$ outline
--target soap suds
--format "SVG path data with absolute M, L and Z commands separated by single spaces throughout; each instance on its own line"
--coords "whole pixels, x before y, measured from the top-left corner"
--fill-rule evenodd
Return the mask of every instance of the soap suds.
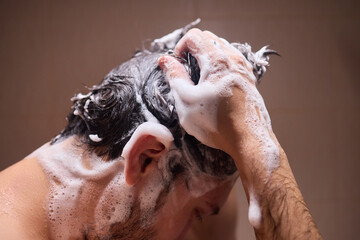
M 250 195 L 249 204 L 248 217 L 249 221 L 252 226 L 256 229 L 260 229 L 262 222 L 262 218 L 261 209 L 258 202 L 255 197 L 251 192 Z
M 153 122 L 157 123 L 159 122 L 157 118 L 148 110 L 143 102 L 141 97 L 139 93 L 136 93 L 136 101 L 140 104 L 141 108 L 141 110 L 143 114 L 144 115 L 147 122 Z
M 270 131 L 272 131 L 270 118 L 266 108 L 262 97 L 256 87 L 257 80 L 254 74 L 248 69 L 246 64 L 239 64 L 235 61 L 228 61 L 225 57 L 229 54 L 220 48 L 215 51 L 217 51 L 216 61 L 209 61 L 214 58 L 214 53 L 205 52 L 196 56 L 200 67 L 200 77 L 199 84 L 195 85 L 187 79 L 175 78 L 168 75 L 167 78 L 170 82 L 171 86 L 171 94 L 174 96 L 176 108 L 180 119 L 180 123 L 185 130 L 197 138 L 201 142 L 211 147 L 216 147 L 215 143 L 211 141 L 208 135 L 210 133 L 218 134 L 218 111 L 219 101 L 223 100 L 232 96 L 232 90 L 236 87 L 242 90 L 245 94 L 245 102 L 246 112 L 245 121 L 251 133 L 259 143 L 261 158 L 269 174 L 279 165 L 279 150 L 276 144 L 270 135 Z M 251 47 L 247 44 L 241 45 L 246 49 L 238 49 L 239 46 L 230 44 L 223 40 L 224 43 L 229 45 L 229 49 L 233 49 L 238 54 L 246 53 L 254 65 L 263 67 L 262 74 L 266 69 L 268 56 L 263 56 L 265 52 L 270 51 L 265 47 L 261 49 L 254 55 L 251 51 Z M 201 45 L 202 39 L 193 34 L 191 41 Z M 172 69 L 171 62 L 165 67 L 168 69 Z M 258 111 L 261 114 L 259 119 Z M 166 73 L 170 74 L 171 70 Z
M 48 202 L 49 219 L 53 222 L 51 228 L 55 237 L 66 239 L 79 237 L 87 224 L 92 225 L 98 232 L 113 223 L 126 221 L 136 200 L 140 200 L 140 208 L 142 212 L 153 213 L 158 195 L 167 187 L 164 183 L 170 181 L 172 176 L 169 172 L 167 161 L 171 158 L 185 166 L 187 173 L 186 183 L 192 196 L 198 197 L 215 188 L 220 181 L 236 179 L 237 172 L 225 178 L 217 178 L 201 172 L 187 148 L 182 153 L 172 145 L 166 146 L 169 152 L 158 160 L 158 171 L 152 174 L 151 178 L 140 192 L 136 192 L 135 188 L 126 184 L 124 173 L 124 159 L 121 158 L 106 162 L 94 154 L 90 156 L 80 148 L 73 145 L 73 136 L 61 142 L 50 146 L 46 145 L 34 153 L 47 174 L 50 182 L 51 189 Z M 213 66 L 204 55 L 202 62 L 201 77 L 211 74 L 223 79 L 216 84 L 204 82 L 201 78 L 201 84 L 193 88 L 180 84 L 181 80 L 179 79 L 178 91 L 170 90 L 177 103 L 185 96 L 186 101 L 181 106 L 176 105 L 178 113 L 183 112 L 180 121 L 183 127 L 189 132 L 197 132 L 201 136 L 200 140 L 210 146 L 214 144 L 205 141 L 209 139 L 202 127 L 206 126 L 211 131 L 217 132 L 217 118 L 218 98 L 214 96 L 213 92 L 222 97 L 230 97 L 234 86 L 241 86 L 252 94 L 250 82 L 244 83 L 234 80 L 238 73 L 244 76 L 248 76 L 248 70 L 241 66 L 232 66 L 235 72 L 228 70 L 217 75 L 213 70 L 219 70 L 223 66 Z M 269 137 L 269 132 L 257 129 L 271 124 L 261 97 L 254 94 L 249 99 L 249 116 L 246 116 L 255 135 L 260 139 Z M 136 128 L 140 131 L 161 131 L 165 130 L 154 126 L 158 121 L 144 105 L 137 83 L 135 89 L 137 102 L 141 104 L 141 111 L 149 123 Z M 171 35 L 155 43 L 164 47 L 171 46 L 182 32 L 176 31 Z M 86 95 L 78 94 L 72 101 L 87 98 L 84 108 L 87 113 L 91 101 L 98 101 L 90 92 Z M 253 223 L 257 224 L 260 210 L 253 204 L 251 208 Z M 264 155 L 269 156 L 265 161 L 273 159 L 268 153 L 272 151 L 273 146 L 269 140 Z M 262 116 L 261 123 L 257 123 L 255 106 L 257 106 Z M 95 142 L 102 140 L 97 134 L 90 134 L 89 138 Z M 168 128 L 162 137 L 169 139 Z M 187 114 L 196 119 L 196 121 L 188 121 Z M 197 105 L 190 105 L 191 101 L 199 101 Z M 74 115 L 79 114 L 79 109 L 74 109 Z M 251 74 L 248 78 L 255 81 L 255 77 Z M 178 204 L 182 204 L 183 199 L 178 199 Z M 145 224 L 150 224 L 153 219 L 149 219 Z M 128 142 L 129 147 L 134 143 Z
M 176 44 L 181 38 L 184 34 L 185 35 L 188 30 L 192 28 L 196 25 L 200 23 L 200 18 L 199 18 L 182 28 L 177 29 L 171 33 L 164 36 L 158 39 L 156 39 L 151 43 L 151 47 L 152 51 L 155 51 L 161 49 L 174 49 Z
M 126 183 L 124 174 L 125 164 L 123 157 L 107 162 L 93 154 L 88 153 L 76 145 L 75 139 L 71 137 L 53 145 L 47 144 L 37 150 L 30 156 L 38 159 L 49 179 L 50 189 L 47 208 L 53 238 L 61 239 L 80 238 L 81 234 L 85 231 L 84 227 L 91 226 L 96 232 L 101 233 L 108 226 L 115 223 L 124 222 L 129 218 L 135 202 L 139 200 L 141 215 L 146 216 L 152 216 L 160 193 L 168 187 L 170 192 L 177 190 L 170 187 L 172 176 L 169 171 L 168 166 L 169 158 L 178 159 L 179 163 L 187 162 L 187 181 L 190 193 L 193 197 L 198 197 L 210 191 L 226 180 L 236 179 L 238 172 L 226 178 L 212 177 L 200 171 L 190 156 L 184 157 L 180 150 L 172 144 L 173 138 L 168 129 L 158 123 L 146 122 L 141 125 L 134 134 L 139 134 L 151 131 L 157 131 L 163 142 L 169 141 L 172 145 L 165 145 L 168 150 L 158 161 L 158 169 L 152 172 L 140 191 Z M 144 228 L 152 225 L 154 217 L 147 217 L 141 221 Z M 184 203 L 184 199 L 178 199 L 176 203 L 180 206 Z M 128 147 L 132 145 L 130 140 Z
M 270 134 L 272 130 L 271 122 L 270 117 L 264 103 L 263 99 L 257 89 L 255 85 L 249 83 L 249 82 L 244 81 L 240 84 L 240 88 L 246 92 L 246 111 L 245 122 L 249 128 L 252 134 L 260 145 L 260 153 L 262 157 L 261 159 L 268 172 L 269 176 L 273 170 L 278 167 L 279 163 L 279 159 L 280 153 L 279 149 L 277 145 L 272 138 Z
M 89 93 L 85 95 L 80 93 L 79 93 L 75 96 L 71 98 L 71 101 L 80 100 L 88 97 L 92 94 L 91 93 L 90 91 Z
M 129 210 L 133 203 L 134 199 L 127 197 L 134 194 L 133 189 L 126 185 L 123 175 L 124 162 L 120 160 L 105 162 L 94 154 L 90 156 L 86 156 L 82 150 L 74 146 L 74 138 L 69 138 L 62 142 L 52 145 L 47 144 L 42 147 L 33 153 L 32 156 L 38 158 L 40 163 L 47 175 L 50 183 L 50 191 L 48 201 L 48 213 L 51 224 L 52 236 L 56 238 L 67 239 L 80 237 L 84 230 L 85 224 L 90 224 L 96 222 L 97 227 L 102 227 L 115 222 L 125 221 L 129 214 Z M 95 207 L 95 213 L 91 208 Z
M 257 83 L 260 83 L 261 78 L 264 73 L 266 72 L 267 68 L 269 65 L 269 55 L 273 54 L 277 55 L 279 54 L 275 51 L 270 49 L 269 50 L 267 45 L 261 48 L 261 49 L 254 53 L 252 52 L 251 47 L 248 43 L 243 44 L 237 43 L 231 43 L 232 46 L 236 49 L 240 51 L 252 66 L 253 70 L 253 72 L 257 80 Z
M 162 178 L 160 172 L 156 172 L 155 174 L 151 174 L 149 177 L 149 181 L 147 181 L 146 186 L 145 186 L 143 191 L 141 192 L 139 196 L 140 202 L 140 208 L 143 212 L 147 212 L 151 211 L 155 208 L 156 204 L 156 201 L 159 195 L 164 188 L 164 184 L 161 184 Z
M 266 108 L 262 97 L 258 91 L 256 85 L 265 71 L 268 64 L 268 53 L 274 52 L 264 47 L 255 54 L 251 52 L 251 48 L 249 44 L 240 45 L 235 44 L 231 45 L 225 40 L 221 40 L 240 54 L 246 54 L 246 58 L 252 65 L 254 70 L 254 74 L 247 69 L 249 63 L 241 64 L 226 60 L 225 53 L 216 45 L 218 53 L 215 63 L 209 61 L 215 57 L 210 56 L 208 52 L 196 55 L 200 68 L 200 79 L 198 85 L 195 85 L 187 79 L 174 78 L 170 75 L 167 76 L 171 86 L 171 92 L 174 97 L 181 124 L 186 131 L 194 136 L 202 143 L 212 147 L 217 147 L 210 139 L 207 134 L 210 133 L 218 133 L 218 111 L 219 101 L 228 98 L 232 96 L 232 90 L 235 86 L 245 93 L 245 124 L 259 145 L 259 150 L 260 160 L 262 165 L 266 169 L 268 178 L 273 170 L 279 166 L 279 162 L 280 150 L 271 135 L 272 130 L 270 117 Z M 255 194 L 250 192 L 248 219 L 254 228 L 260 228 L 262 223 L 261 209 Z M 197 39 L 196 35 L 190 40 L 198 45 L 202 45 L 201 39 Z M 170 69 L 173 67 L 168 65 L 166 68 Z M 196 186 L 196 180 L 191 183 Z M 191 54 L 193 49 L 189 49 Z M 167 70 L 167 74 L 171 72 Z
M 250 77 L 248 71 L 244 66 L 232 64 L 227 67 L 221 64 L 215 66 L 209 59 L 210 57 L 206 52 L 202 55 L 198 56 L 198 60 L 201 71 L 199 84 L 194 86 L 186 79 L 176 78 L 178 79 L 171 79 L 171 93 L 174 98 L 177 111 L 180 118 L 180 123 L 185 130 L 195 136 L 201 142 L 211 147 L 216 147 L 215 143 L 211 142 L 208 133 L 214 133 L 218 132 L 218 123 L 217 118 L 219 102 L 219 99 L 230 97 L 232 94 L 232 89 L 239 84 L 239 73 L 255 81 L 254 76 Z M 166 77 L 170 80 L 170 75 Z M 221 81 L 216 81 L 216 79 L 221 79 Z M 207 77 L 211 77 L 211 79 L 206 79 Z M 173 67 L 168 65 L 167 68 Z
M 87 112 L 88 114 L 89 110 L 88 112 L 88 107 L 90 103 L 91 100 L 89 99 L 87 99 L 85 103 L 84 108 L 85 112 Z
M 169 129 L 162 125 L 157 123 L 151 122 L 145 122 L 140 125 L 137 128 L 133 134 L 131 138 L 124 147 L 122 156 L 126 159 L 130 156 L 127 155 L 131 152 L 129 150 L 133 148 L 136 141 L 141 135 L 149 135 L 156 136 L 159 142 L 165 144 L 165 149 L 169 149 L 174 139 Z
M 99 142 L 102 141 L 102 137 L 101 139 L 97 134 L 90 134 L 89 137 L 91 140 L 91 141 L 95 142 Z

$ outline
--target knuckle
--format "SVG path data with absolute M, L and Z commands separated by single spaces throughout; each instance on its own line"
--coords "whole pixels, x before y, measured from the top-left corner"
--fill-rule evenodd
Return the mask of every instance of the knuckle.
M 199 29 L 197 28 L 193 28 L 189 30 L 186 34 L 187 35 L 199 35 L 203 32 Z
M 231 56 L 233 63 L 234 61 L 234 64 L 240 67 L 244 68 L 249 71 L 251 72 L 253 69 L 253 68 L 249 61 L 242 55 L 238 55 L 240 54 L 236 55 L 235 54 L 232 58 Z
M 175 47 L 175 53 L 186 50 L 195 51 L 198 47 L 198 42 L 200 41 L 201 37 L 202 31 L 196 28 L 193 28 L 186 33 L 180 41 Z
M 246 62 L 247 62 L 245 58 L 242 54 L 236 53 L 231 53 L 233 54 L 229 54 L 231 55 L 229 56 L 234 63 L 238 65 L 246 66 L 247 65 Z
M 239 65 L 246 66 L 246 62 L 244 57 L 240 55 L 237 55 L 234 59 L 235 63 Z
M 194 29 L 190 29 L 184 36 L 183 39 L 186 41 L 190 41 L 195 38 L 200 38 L 198 37 L 202 35 L 202 31 L 201 30 L 197 28 L 192 28 Z
M 213 37 L 217 37 L 215 34 L 207 30 L 206 30 L 202 32 L 205 34 Z
M 226 45 L 230 45 L 230 44 L 227 40 L 223 38 L 218 38 Z
M 217 71 L 231 67 L 230 66 L 230 60 L 228 56 L 224 53 L 217 53 L 219 52 L 212 54 L 212 56 L 210 56 L 211 60 L 213 64 L 214 69 Z

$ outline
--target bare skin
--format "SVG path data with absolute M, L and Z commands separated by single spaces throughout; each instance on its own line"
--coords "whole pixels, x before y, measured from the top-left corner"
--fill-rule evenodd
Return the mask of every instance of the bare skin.
M 228 84 L 232 91 L 232 96 L 217 95 L 217 92 L 210 92 L 209 100 L 215 100 L 218 104 L 215 110 L 216 121 L 208 121 L 199 132 L 184 128 L 205 144 L 225 151 L 233 157 L 237 166 L 249 202 L 256 200 L 260 209 L 260 214 L 250 215 L 250 222 L 254 225 L 255 233 L 258 239 L 322 239 L 308 210 L 293 175 L 286 156 L 275 136 L 270 126 L 266 123 L 267 113 L 261 106 L 261 101 L 249 106 L 249 95 L 259 97 L 250 65 L 242 55 L 225 41 L 208 32 L 204 32 L 195 29 L 188 32 L 175 48 L 175 55 L 181 56 L 184 52 L 189 52 L 198 59 L 200 67 L 205 66 L 205 60 L 211 67 L 207 69 L 202 68 L 200 87 L 203 83 L 221 87 L 223 78 L 235 78 Z M 0 232 L 5 239 L 48 239 L 50 235 L 46 205 L 46 201 L 49 188 L 49 180 L 35 158 L 27 158 L 0 173 Z M 189 114 L 181 110 L 181 104 L 187 103 L 190 107 L 200 103 L 196 97 L 189 99 L 185 97 L 186 92 L 178 92 L 178 87 L 187 86 L 190 90 L 194 87 L 182 65 L 174 58 L 166 56 L 159 59 L 159 64 L 166 74 L 172 90 L 177 93 L 176 106 L 182 123 L 197 123 L 197 119 L 192 119 L 197 113 Z M 186 224 L 188 217 L 192 215 L 193 209 L 210 200 L 219 206 L 223 204 L 231 186 L 230 182 L 197 198 L 189 200 L 186 208 L 179 207 L 177 216 Z M 149 165 L 148 171 L 143 174 L 139 172 L 139 168 L 128 168 L 127 181 L 138 186 L 147 182 L 153 171 L 157 171 L 156 166 Z M 249 112 L 254 113 L 259 123 L 257 129 L 269 135 L 269 140 L 276 148 L 267 149 L 266 155 L 263 154 L 264 143 L 256 137 L 256 133 L 246 117 Z M 144 143 L 133 148 L 139 152 L 134 156 L 140 156 L 158 149 L 152 146 L 158 146 L 158 141 L 144 148 Z M 168 216 L 169 209 L 176 209 L 170 204 L 164 207 L 164 220 L 160 227 L 170 222 L 172 216 Z M 203 119 L 214 119 L 213 107 L 211 112 L 204 111 Z M 179 195 L 185 196 L 181 191 L 172 194 L 172 199 L 179 199 Z M 158 231 L 165 234 L 170 232 L 169 227 Z M 271 156 L 268 160 L 272 161 L 270 165 L 264 160 L 264 156 Z M 206 209 L 204 215 L 211 214 L 212 210 Z M 176 229 L 176 235 L 182 236 L 181 230 Z M 139 157 L 127 161 L 139 161 Z M 181 81 L 182 85 L 177 85 L 175 81 Z M 161 239 L 172 239 L 166 236 Z M 234 83 L 240 81 L 240 86 Z M 168 145 L 161 142 L 162 146 Z M 154 158 L 158 156 L 146 156 Z
M 180 110 L 184 105 L 191 106 L 201 103 L 201 98 L 190 98 L 184 93 L 179 88 L 187 88 L 201 96 L 201 85 L 208 84 L 222 87 L 222 76 L 230 76 L 234 78 L 228 85 L 232 90 L 232 96 L 224 96 L 214 91 L 212 97 L 217 97 L 216 120 L 216 126 L 202 125 L 200 131 L 195 131 L 190 127 L 187 131 L 204 143 L 227 152 L 233 157 L 237 166 L 249 203 L 255 199 L 260 207 L 260 214 L 249 215 L 249 219 L 253 225 L 257 239 L 322 239 L 305 203 L 289 165 L 287 157 L 277 140 L 270 125 L 266 123 L 267 111 L 261 111 L 262 98 L 254 104 L 248 103 L 250 96 L 259 96 L 249 63 L 238 51 L 225 41 L 209 32 L 192 29 L 180 40 L 175 49 L 175 55 L 183 56 L 187 51 L 196 57 L 199 63 L 201 70 L 199 83 L 196 87 L 181 64 L 174 58 L 170 56 L 165 56 L 159 59 L 159 65 L 166 74 L 166 78 L 175 94 L 175 103 L 180 119 L 183 123 L 195 121 L 196 115 Z M 272 165 L 264 161 L 264 155 L 262 151 L 264 143 L 257 137 L 253 127 L 249 123 L 246 117 L 249 111 L 255 113 L 255 121 L 260 122 L 257 126 L 263 129 L 255 129 L 267 133 L 270 137 L 270 141 L 276 148 L 266 150 L 266 156 L 271 156 Z M 203 111 L 204 118 L 212 119 L 214 112 L 213 108 L 210 112 Z M 211 65 L 204 70 L 202 69 L 207 64 Z M 206 138 L 201 134 L 206 133 Z
M 47 239 L 48 233 L 47 212 L 45 208 L 45 201 L 48 191 L 48 181 L 42 169 L 35 158 L 26 158 L 5 170 L 0 173 L 0 232 L 3 239 Z
M 28 157 L 0 173 L 0 232 L 3 239 L 60 239 L 52 232 L 54 225 L 48 216 L 49 212 L 48 206 L 50 182 L 49 177 L 43 170 L 36 157 Z M 233 180 L 219 183 L 216 187 L 205 192 L 201 195 L 195 197 L 189 194 L 184 180 L 178 179 L 174 188 L 168 195 L 162 208 L 153 216 L 156 221 L 152 223 L 157 232 L 156 237 L 146 239 L 183 239 L 187 230 L 193 220 L 199 217 L 210 215 L 224 204 L 231 189 Z M 92 227 L 92 214 L 99 205 L 103 206 L 98 200 L 104 193 L 105 184 L 102 178 L 85 182 L 81 186 L 82 191 L 77 199 L 77 212 L 72 215 L 73 217 L 59 224 L 64 225 L 75 219 L 81 219 L 84 226 Z M 150 165 L 133 187 L 138 191 L 142 191 L 144 185 L 152 181 L 148 178 L 155 175 L 157 163 Z M 91 234 L 84 236 L 78 234 L 77 229 L 68 228 L 69 236 L 61 239 L 96 239 Z M 74 150 L 69 147 L 79 144 L 75 138 L 71 137 L 59 143 L 69 151 Z M 134 151 L 139 151 L 146 146 L 145 152 L 151 152 L 148 148 L 155 145 L 157 140 L 152 140 L 153 142 L 149 144 L 144 143 L 134 146 Z M 67 200 L 67 204 L 61 205 L 53 211 L 66 212 L 71 200 Z M 84 151 L 84 165 L 89 166 L 86 150 L 77 148 L 76 151 Z M 112 239 L 112 234 L 116 234 L 113 229 L 108 231 L 109 236 L 104 239 Z M 49 155 L 47 161 L 54 161 L 53 155 Z M 46 144 L 56 154 L 57 153 L 53 146 Z M 132 161 L 131 157 L 119 164 L 126 164 L 125 161 Z M 105 179 L 115 176 L 110 172 Z M 130 239 L 138 239 L 136 233 Z M 132 231 L 136 232 L 142 229 L 133 228 Z M 207 178 L 206 183 L 212 180 Z M 116 194 L 116 189 L 111 192 Z M 139 161 L 135 157 L 133 161 Z M 98 222 L 99 218 L 93 221 Z M 61 185 L 60 181 L 56 183 Z

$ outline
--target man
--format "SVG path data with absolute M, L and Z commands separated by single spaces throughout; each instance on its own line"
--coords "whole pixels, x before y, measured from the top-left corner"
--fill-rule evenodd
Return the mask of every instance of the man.
M 183 239 L 193 219 L 217 213 L 224 203 L 235 180 L 240 174 L 249 202 L 249 218 L 258 238 L 321 238 L 302 198 L 285 156 L 272 131 L 268 114 L 255 84 L 265 70 L 267 55 L 272 52 L 265 49 L 253 54 L 248 45 L 231 44 L 209 32 L 203 32 L 197 29 L 190 30 L 183 38 L 188 26 L 153 42 L 151 51 L 138 52 L 133 58 L 111 71 L 98 86 L 94 86 L 87 95 L 78 94 L 73 100 L 73 108 L 68 117 L 68 126 L 50 143 L 45 145 L 20 162 L 1 173 L 0 179 L 0 233 L 8 239 Z

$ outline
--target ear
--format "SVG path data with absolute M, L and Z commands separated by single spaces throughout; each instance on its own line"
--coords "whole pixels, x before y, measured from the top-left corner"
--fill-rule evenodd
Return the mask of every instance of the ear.
M 150 163 L 154 162 L 162 156 L 171 146 L 173 141 L 173 137 L 170 131 L 164 126 L 158 123 L 149 122 L 145 122 L 138 127 L 133 134 L 130 139 L 125 146 L 123 150 L 122 156 L 125 160 L 125 168 L 124 172 L 126 181 L 128 185 L 133 185 L 137 183 L 141 178 L 145 172 Z

